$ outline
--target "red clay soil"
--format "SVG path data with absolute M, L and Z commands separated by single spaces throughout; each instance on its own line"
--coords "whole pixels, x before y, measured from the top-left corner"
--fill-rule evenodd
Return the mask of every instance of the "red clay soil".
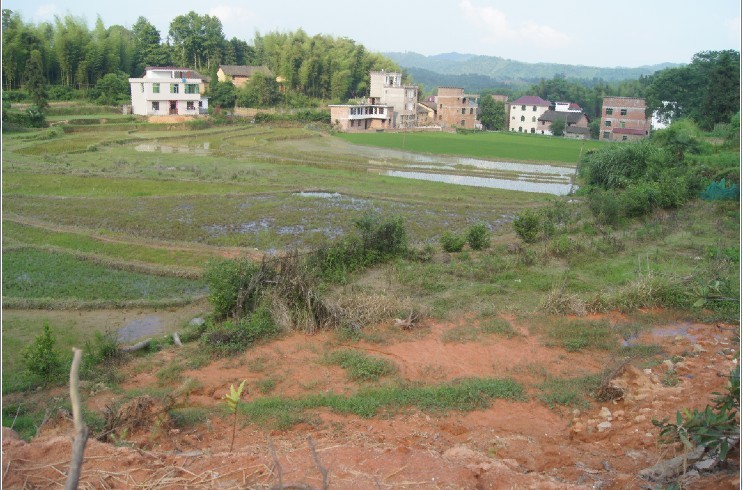
M 529 401 L 520 402 L 498 400 L 485 410 L 428 414 L 416 410 L 364 419 L 323 409 L 312 412 L 312 421 L 281 432 L 248 424 L 238 428 L 234 451 L 230 453 L 231 419 L 218 410 L 230 385 L 248 379 L 248 400 L 261 396 L 254 387 L 269 374 L 276 383 L 272 396 L 295 397 L 322 391 L 349 393 L 358 389 L 339 367 L 320 362 L 324 352 L 345 347 L 334 335 L 325 332 L 311 336 L 295 334 L 253 349 L 241 357 L 217 361 L 199 369 L 184 371 L 180 377 L 198 380 L 188 399 L 189 406 L 212 408 L 208 422 L 185 429 L 174 429 L 167 420 L 155 418 L 146 426 L 128 432 L 119 446 L 90 439 L 86 448 L 80 488 L 259 488 L 300 485 L 322 488 L 325 469 L 329 488 L 525 488 L 548 489 L 587 488 L 654 488 L 658 486 L 637 476 L 640 470 L 677 455 L 678 448 L 660 445 L 652 419 L 672 418 L 680 408 L 704 408 L 715 391 L 725 391 L 726 377 L 735 365 L 737 327 L 672 323 L 643 334 L 639 341 L 663 345 L 666 360 L 678 355 L 674 368 L 679 384 L 663 383 L 668 363 L 645 369 L 628 365 L 613 381 L 625 394 L 617 402 L 595 403 L 585 409 L 551 409 L 536 397 L 536 386 L 548 376 L 574 377 L 602 371 L 613 360 L 604 352 L 568 353 L 559 347 L 547 347 L 521 325 L 514 325 L 522 334 L 510 339 L 488 334 L 466 343 L 443 342 L 444 333 L 458 325 L 429 325 L 411 333 L 401 333 L 389 344 L 354 343 L 348 346 L 395 362 L 401 379 L 435 383 L 466 377 L 511 377 L 529 388 Z M 30 444 L 21 440 L 10 429 L 3 428 L 3 488 L 56 488 L 64 484 L 69 464 L 73 430 L 67 417 L 52 418 Z M 740 488 L 737 450 L 725 468 L 681 481 L 688 488 Z M 157 384 L 155 375 L 132 368 L 123 389 Z M 110 391 L 87 396 L 88 409 L 101 411 L 116 398 Z M 154 356 L 161 367 L 179 356 L 179 351 L 171 348 Z

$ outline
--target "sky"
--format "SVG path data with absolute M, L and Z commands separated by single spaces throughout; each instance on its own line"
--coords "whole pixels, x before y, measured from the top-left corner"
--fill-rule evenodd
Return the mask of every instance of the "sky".
M 606 67 L 635 67 L 666 62 L 689 63 L 695 52 L 741 48 L 741 0 L 624 0 L 620 2 L 602 2 L 594 0 L 396 0 L 357 2 L 346 0 L 178 0 L 3 0 L 2 8 L 20 12 L 24 21 L 36 24 L 68 15 L 85 18 L 91 30 L 99 15 L 106 27 L 116 24 L 129 28 L 143 15 L 157 28 L 164 40 L 174 17 L 193 11 L 218 17 L 222 22 L 226 39 L 236 37 L 251 44 L 256 33 L 265 34 L 272 31 L 289 32 L 302 28 L 309 36 L 319 34 L 350 38 L 374 52 L 415 52 L 426 55 L 454 52 L 493 56 L 531 63 L 541 62 Z

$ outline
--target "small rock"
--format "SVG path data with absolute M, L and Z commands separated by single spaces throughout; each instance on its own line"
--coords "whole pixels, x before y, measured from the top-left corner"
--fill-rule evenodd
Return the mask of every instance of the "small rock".
M 207 321 L 203 318 L 199 317 L 192 319 L 189 324 L 191 326 L 199 327 L 204 325 Z
M 612 425 L 611 422 L 607 421 L 600 423 L 597 426 L 598 431 L 601 432 L 611 429 Z
M 644 373 L 648 375 L 652 374 L 652 369 L 648 368 L 647 368 L 643 370 Z
M 711 459 L 706 459 L 698 462 L 694 464 L 694 468 L 700 471 L 709 471 L 713 469 L 717 465 L 719 461 L 717 459 L 709 458 Z
M 694 344 L 693 348 L 693 352 L 698 353 L 702 352 L 706 352 L 706 348 L 705 350 L 701 345 L 697 344 Z
M 634 418 L 634 422 L 638 423 L 642 423 L 646 421 L 646 417 L 643 415 L 639 415 Z
M 618 410 L 613 413 L 613 418 L 620 419 L 624 418 L 625 412 L 622 410 Z
M 666 369 L 670 371 L 674 369 L 674 366 L 673 361 L 667 359 L 663 361 L 663 365 L 667 368 Z
M 602 407 L 599 414 L 601 418 L 608 419 L 606 420 L 611 420 L 612 418 L 612 414 L 610 410 L 606 407 Z

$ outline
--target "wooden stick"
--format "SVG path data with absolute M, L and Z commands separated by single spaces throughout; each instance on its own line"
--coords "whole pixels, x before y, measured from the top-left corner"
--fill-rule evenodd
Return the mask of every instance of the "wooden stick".
M 74 355 L 70 373 L 70 395 L 72 406 L 74 426 L 76 433 L 72 450 L 72 457 L 67 481 L 65 486 L 65 490 L 73 490 L 77 489 L 83 461 L 84 451 L 88 436 L 88 429 L 83 421 L 79 391 L 79 371 L 82 355 L 82 351 L 77 348 L 73 348 Z

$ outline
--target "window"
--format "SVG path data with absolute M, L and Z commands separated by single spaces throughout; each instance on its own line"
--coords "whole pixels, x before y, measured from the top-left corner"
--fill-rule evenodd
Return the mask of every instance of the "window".
M 443 108 L 443 104 L 439 104 L 439 109 L 442 109 Z
M 533 106 L 533 111 L 537 111 L 537 106 Z
M 170 84 L 170 93 L 173 94 L 178 94 L 179 92 L 179 85 L 177 84 Z
M 160 92 L 160 83 L 153 83 L 152 86 L 152 93 L 155 94 L 159 94 Z
M 604 126 L 607 127 L 611 127 L 611 120 L 607 120 L 604 122 Z
M 605 111 L 606 116 L 613 115 L 613 108 L 606 108 Z
M 512 106 L 512 110 L 516 110 L 516 106 Z
M 525 111 L 526 110 L 526 106 L 524 105 L 522 105 L 521 108 L 522 111 Z
M 624 109 L 624 108 L 620 110 L 620 115 L 625 116 L 627 115 L 627 109 Z
M 197 84 L 185 84 L 185 93 L 188 94 L 198 94 L 199 92 L 199 85 Z
M 472 108 L 470 108 L 470 115 L 474 114 L 474 111 L 473 113 L 474 109 Z
M 628 137 L 625 135 L 622 136 L 622 141 L 627 141 Z
M 518 130 L 519 130 L 520 133 L 523 132 L 523 128 L 520 126 Z
M 159 101 L 153 101 L 152 104 L 152 110 L 156 112 L 159 111 Z
M 195 105 L 194 101 L 187 101 L 187 110 L 193 110 L 195 109 Z
M 142 83 L 140 84 L 141 88 L 141 92 L 144 93 L 145 89 L 144 88 L 144 83 Z
M 521 118 L 521 122 L 524 122 L 525 120 L 525 116 L 522 115 Z
M 533 134 L 535 134 L 535 128 L 531 128 L 530 132 Z
M 620 126 L 621 128 L 625 128 L 626 123 L 624 122 L 626 121 L 620 121 Z
M 611 132 L 608 131 L 604 131 L 603 133 L 604 139 L 611 139 Z
M 466 109 L 464 108 L 462 108 L 461 111 L 463 115 L 466 113 Z
M 532 120 L 533 123 L 536 122 L 536 116 L 534 116 L 533 115 Z
M 465 120 L 461 120 L 460 123 L 461 126 L 465 126 Z

